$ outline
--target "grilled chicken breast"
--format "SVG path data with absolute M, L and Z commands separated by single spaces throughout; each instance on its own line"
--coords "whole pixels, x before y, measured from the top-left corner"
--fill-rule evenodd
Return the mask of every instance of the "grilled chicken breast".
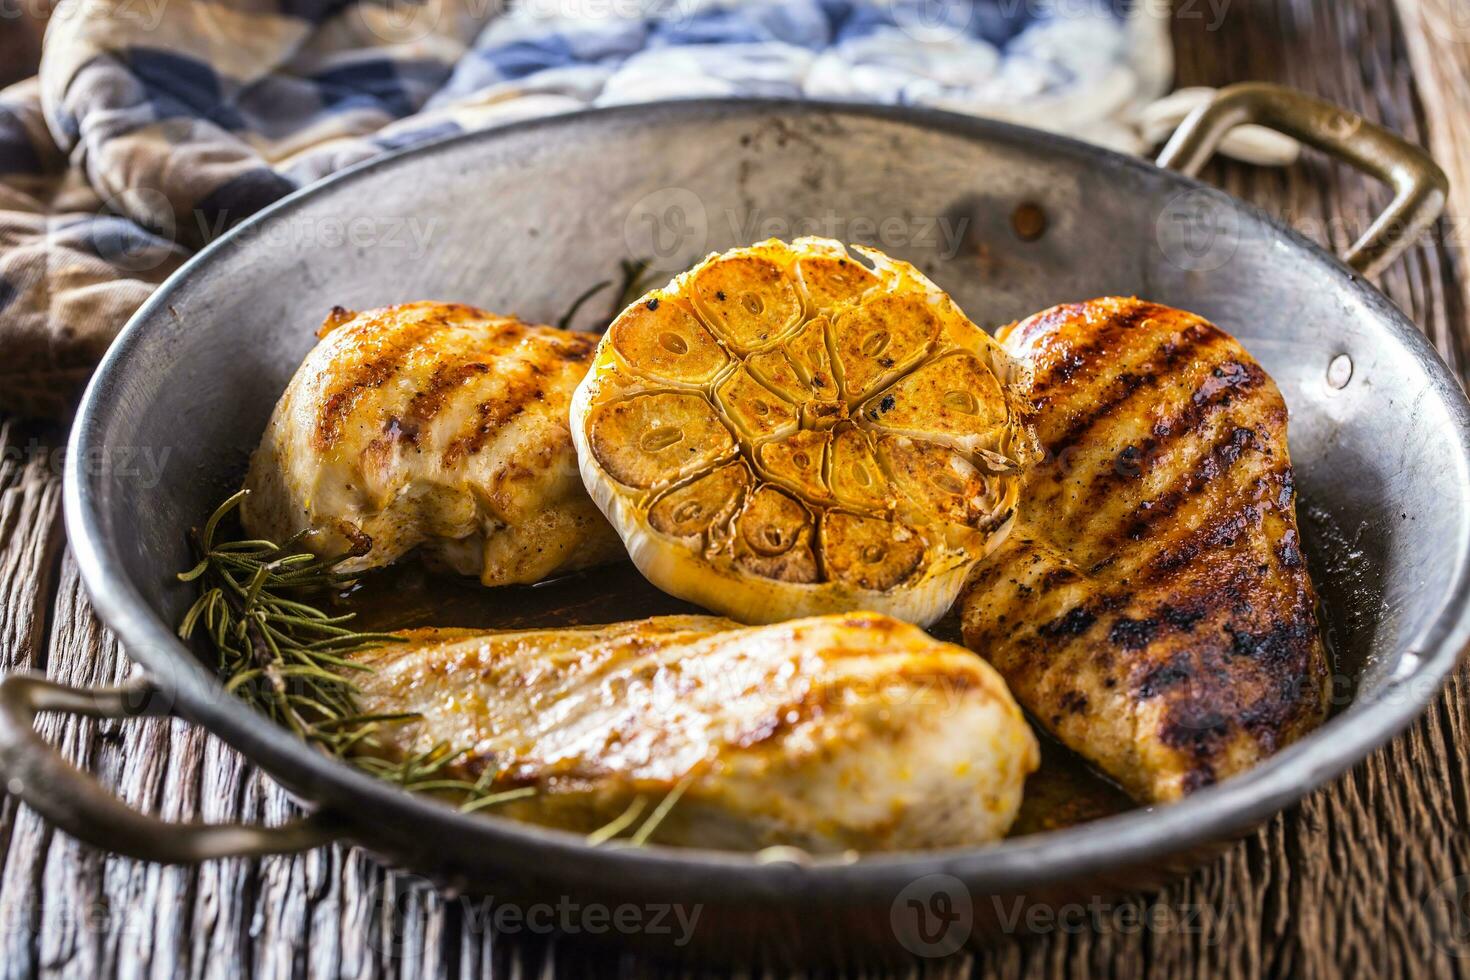
M 277 541 L 308 530 L 304 544 L 319 554 L 352 555 L 343 570 L 356 571 L 391 563 L 417 546 L 431 559 L 491 585 L 525 583 L 623 556 L 619 540 L 583 490 L 567 422 L 570 397 L 587 369 L 597 337 L 522 322 L 463 305 L 419 302 L 359 313 L 335 309 L 320 330 L 320 342 L 300 367 L 275 409 L 247 477 L 242 517 L 249 533 Z
M 965 641 L 997 667 L 1020 702 L 1061 741 L 1093 762 L 1141 801 L 1169 801 L 1242 771 L 1317 725 L 1324 717 L 1328 669 L 1295 517 L 1286 407 L 1273 381 L 1234 339 L 1196 315 L 1132 299 L 1111 298 L 1053 308 L 1001 332 L 1003 344 L 1035 369 L 1025 393 L 1046 460 L 1024 476 L 1018 525 L 1012 536 L 972 577 L 962 602 Z
M 1025 777 L 1038 766 L 1038 746 L 1020 710 L 994 671 L 970 653 L 887 616 L 856 612 L 751 628 L 713 617 L 673 616 L 588 628 L 493 633 L 431 629 L 403 633 L 404 640 L 357 655 L 375 670 L 355 676 L 363 712 L 420 712 L 421 720 L 384 726 L 375 753 L 395 760 L 450 745 L 469 749 L 446 773 L 497 788 L 536 787 L 536 794 L 499 805 L 492 812 L 580 832 L 592 832 L 626 813 L 627 837 L 664 802 L 673 801 L 651 839 L 672 844 L 740 850 L 787 843 L 814 851 L 900 850 L 979 843 L 1002 837 L 1016 814 Z

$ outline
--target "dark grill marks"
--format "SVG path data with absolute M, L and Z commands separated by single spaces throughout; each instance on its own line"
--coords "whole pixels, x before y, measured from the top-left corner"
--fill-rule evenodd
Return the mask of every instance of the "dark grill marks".
M 1160 625 L 1158 620 L 1150 618 L 1138 620 L 1120 616 L 1109 631 L 1109 641 L 1125 650 L 1134 651 L 1146 648 L 1158 632 Z
M 1203 323 L 1197 323 L 1178 333 L 1167 332 L 1136 369 L 1119 373 L 1108 390 L 1107 397 L 1090 406 L 1072 418 L 1066 430 L 1046 447 L 1049 455 L 1057 456 L 1076 446 L 1101 422 L 1124 413 L 1127 405 L 1141 390 L 1155 390 L 1161 380 L 1170 377 L 1179 365 L 1208 347 L 1224 339 L 1219 331 Z M 1118 360 L 1119 352 L 1111 348 L 1110 341 L 1090 344 L 1070 353 L 1069 357 L 1077 359 L 1079 366 L 1092 364 L 1095 370 L 1106 370 Z
M 1108 537 L 1110 541 L 1120 545 L 1119 536 L 1131 542 L 1140 542 L 1147 538 L 1159 522 L 1174 515 L 1185 502 L 1203 492 L 1211 482 L 1223 476 L 1230 467 L 1240 460 L 1246 446 L 1259 449 L 1261 445 L 1253 429 L 1237 426 L 1222 434 L 1202 457 L 1196 467 L 1177 484 L 1166 489 L 1153 499 L 1142 503 L 1124 522 L 1118 532 Z
M 1213 767 L 1206 763 L 1199 763 L 1184 774 L 1182 785 L 1184 792 L 1188 794 L 1214 784 L 1218 780 Z
M 1138 542 L 1147 537 L 1153 525 L 1161 519 L 1175 513 L 1184 500 L 1184 493 L 1178 490 L 1169 490 L 1153 500 L 1143 502 L 1132 518 L 1124 525 L 1122 533 L 1129 541 Z
M 1067 714 L 1081 714 L 1086 712 L 1089 704 L 1089 698 L 1080 691 L 1072 690 L 1063 693 L 1059 699 L 1059 705 Z
M 1213 704 L 1214 699 L 1207 697 L 1195 698 L 1185 697 L 1171 703 L 1159 730 L 1160 742 L 1181 752 L 1197 764 L 1192 769 L 1202 765 L 1207 766 L 1207 758 L 1215 753 L 1226 739 L 1232 726 L 1229 717 Z
M 1243 386 L 1252 380 L 1252 373 L 1247 366 L 1236 361 L 1227 361 L 1213 369 L 1212 373 L 1193 395 L 1193 401 L 1197 404 L 1211 400 L 1230 389 Z M 1253 374 L 1260 375 L 1258 367 Z
M 1291 529 L 1284 532 L 1275 552 L 1283 566 L 1290 569 L 1295 569 L 1303 566 L 1303 557 L 1299 545 L 1296 532 Z
M 1233 547 L 1239 538 L 1245 534 L 1259 519 L 1259 512 L 1252 506 L 1246 505 L 1237 513 L 1229 515 L 1212 526 L 1204 538 L 1204 544 L 1214 547 Z
M 1206 613 L 1201 609 L 1183 609 L 1167 604 L 1160 607 L 1159 614 L 1164 621 L 1176 629 L 1185 630 L 1192 628 Z
M 453 467 L 466 456 L 477 454 L 504 425 L 524 412 L 534 402 L 543 398 L 545 393 L 538 375 L 542 373 L 531 364 L 523 362 L 516 365 L 519 370 L 516 375 L 507 375 L 499 392 L 491 399 L 481 402 L 463 432 L 452 440 L 445 449 L 442 457 L 445 467 Z
M 568 335 L 547 338 L 543 338 L 552 353 L 562 360 L 573 362 L 589 362 L 598 342 L 598 337 L 587 333 L 573 332 Z
M 1172 547 L 1161 550 L 1144 568 L 1140 578 L 1143 583 L 1157 584 L 1185 568 L 1210 549 L 1224 547 L 1233 547 L 1238 538 L 1260 525 L 1261 514 L 1259 509 L 1247 504 L 1236 510 L 1225 511 L 1222 503 L 1222 512 L 1174 542 Z
M 1047 369 L 1039 371 L 1031 386 L 1031 399 L 1035 408 L 1051 402 L 1062 396 L 1075 393 L 1068 390 L 1077 374 L 1090 374 L 1085 369 L 1098 363 L 1117 363 L 1121 357 L 1120 345 L 1137 325 L 1159 308 L 1142 305 L 1130 307 L 1125 313 L 1112 315 L 1099 326 L 1089 342 L 1063 351 Z
M 413 351 L 424 344 L 426 340 L 449 325 L 445 315 L 437 313 L 404 323 L 400 320 L 398 327 L 385 333 L 380 342 L 371 346 L 371 351 L 348 370 L 341 382 L 324 401 L 318 417 L 315 438 L 317 448 L 322 451 L 330 450 L 340 438 L 345 422 L 363 393 L 380 387 L 396 374 Z M 380 312 L 374 321 L 358 331 L 359 336 L 372 336 L 373 328 L 382 319 L 403 315 L 392 309 Z
M 1021 340 L 1028 340 L 1036 334 L 1045 332 L 1057 325 L 1065 325 L 1071 318 L 1086 315 L 1086 304 L 1073 303 L 1059 306 L 1029 319 L 1026 323 L 1021 335 Z
M 1292 504 L 1294 493 L 1294 470 L 1288 465 L 1280 471 L 1279 478 L 1280 489 L 1277 500 L 1278 509 L 1287 513 L 1289 508 Z
M 1088 484 L 1087 493 L 1094 497 L 1107 492 L 1117 484 L 1135 478 L 1150 467 L 1150 461 L 1185 441 L 1188 437 L 1205 434 L 1210 419 L 1217 412 L 1229 406 L 1232 394 L 1257 389 L 1265 379 L 1264 372 L 1257 365 L 1249 365 L 1228 385 L 1217 385 L 1209 398 L 1193 397 L 1188 405 L 1176 416 L 1158 423 L 1149 437 L 1141 445 L 1126 447 L 1132 451 L 1127 459 L 1096 474 Z M 1247 446 L 1259 447 L 1254 430 L 1236 425 L 1209 449 L 1187 492 L 1196 494 L 1204 483 L 1214 479 L 1227 467 L 1237 461 Z
M 1058 567 L 1049 570 L 1043 575 L 1040 585 L 1043 592 L 1049 592 L 1062 585 L 1069 584 L 1080 580 L 1082 576 L 1072 568 L 1064 567 Z
M 1096 615 L 1082 606 L 1077 606 L 1056 619 L 1039 627 L 1036 632 L 1041 636 L 1050 639 L 1079 636 L 1087 631 L 1096 620 Z
M 1142 699 L 1149 699 L 1167 693 L 1178 686 L 1191 680 L 1194 674 L 1188 651 L 1181 651 L 1162 664 L 1154 667 L 1145 673 L 1134 686 L 1135 693 Z
M 481 376 L 490 370 L 489 365 L 481 362 L 471 362 L 457 365 L 441 364 L 436 368 L 426 385 L 411 398 L 405 412 L 406 421 L 412 425 L 415 436 L 419 428 L 433 420 L 447 401 L 451 391 L 473 378 Z
M 1225 630 L 1232 640 L 1231 652 L 1234 656 L 1248 658 L 1270 671 L 1279 671 L 1289 667 L 1288 674 L 1303 669 L 1309 660 L 1316 633 L 1309 622 L 1298 619 L 1284 622 L 1275 622 L 1263 630 L 1253 632 L 1226 625 Z
M 1065 354 L 1053 365 L 1050 373 L 1045 380 L 1047 384 L 1070 381 L 1077 371 L 1087 363 L 1086 357 L 1081 353 L 1074 351 L 1070 351 Z

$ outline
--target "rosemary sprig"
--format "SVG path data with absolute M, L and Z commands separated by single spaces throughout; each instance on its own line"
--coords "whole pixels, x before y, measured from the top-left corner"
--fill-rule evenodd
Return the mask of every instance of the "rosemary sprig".
M 616 837 L 635 822 L 647 805 L 647 797 L 641 795 L 634 798 L 627 808 L 617 817 L 608 823 L 587 835 L 586 841 L 589 845 L 596 846 L 606 842 Z
M 612 285 L 612 280 L 603 280 L 590 287 L 577 297 L 557 322 L 557 326 L 562 329 L 570 329 L 572 321 L 582 306 L 595 295 Z
M 647 259 L 624 259 L 620 261 L 620 276 L 612 307 L 606 316 L 595 328 L 594 332 L 605 330 L 618 315 L 624 309 L 646 292 L 651 285 L 653 277 L 649 276 L 651 262 Z M 577 297 L 557 321 L 557 325 L 563 329 L 569 329 L 577 313 L 590 299 L 614 285 L 614 280 L 608 279 L 593 284 Z
M 688 771 L 668 792 L 644 821 L 628 838 L 620 842 L 635 847 L 640 847 L 645 845 L 702 771 L 702 766 L 695 766 Z M 648 797 L 638 794 L 618 817 L 588 834 L 585 839 L 589 845 L 596 846 L 612 841 L 636 822 L 648 805 Z
M 651 274 L 651 260 L 647 258 L 640 259 L 625 259 L 620 261 L 621 282 L 619 295 L 616 300 L 617 305 L 609 317 L 609 322 L 623 310 L 650 289 L 656 276 Z
M 649 817 L 630 838 L 630 843 L 634 846 L 644 846 L 698 775 L 698 768 L 691 768 L 667 794 Z
M 182 619 L 178 634 L 187 641 L 202 630 L 218 657 L 218 669 L 227 689 L 315 745 L 372 775 L 414 792 L 454 794 L 462 812 L 471 813 L 535 795 L 537 787 L 495 788 L 496 771 L 488 769 L 476 780 L 461 778 L 454 766 L 468 757 L 470 751 L 441 741 L 425 751 L 399 758 L 392 757 L 379 737 L 384 726 L 421 720 L 420 713 L 363 713 L 350 674 L 372 671 L 372 667 L 352 660 L 349 655 L 402 640 L 392 633 L 354 631 L 347 625 L 356 614 L 331 615 L 321 607 L 354 584 L 354 577 L 337 570 L 344 558 L 323 558 L 300 549 L 301 534 L 281 544 L 261 539 L 221 540 L 221 527 L 248 494 L 243 489 L 220 505 L 201 529 L 190 534 L 198 563 L 178 575 L 179 581 L 197 583 L 201 594 Z M 623 843 L 644 846 L 695 779 L 697 766 L 677 782 Z M 614 840 L 637 823 L 651 801 L 640 794 L 617 818 L 586 836 L 593 846 Z
M 492 770 L 476 781 L 457 778 L 450 768 L 469 753 L 442 743 L 416 755 L 390 761 L 379 737 L 384 726 L 420 720 L 419 713 L 363 713 L 357 703 L 358 690 L 350 675 L 373 670 L 350 655 L 402 640 L 392 633 L 354 631 L 347 625 L 356 614 L 331 615 L 321 607 L 354 584 L 354 577 L 337 570 L 344 558 L 317 557 L 301 548 L 302 534 L 281 543 L 258 539 L 221 540 L 221 527 L 249 492 L 242 489 L 219 506 L 201 529 L 190 534 L 198 562 L 177 578 L 198 584 L 200 595 L 182 619 L 177 633 L 186 641 L 202 631 L 217 655 L 219 673 L 230 691 L 309 742 L 375 776 L 398 783 L 410 791 L 452 793 L 463 799 L 462 810 L 475 811 L 534 794 L 535 788 L 495 790 Z

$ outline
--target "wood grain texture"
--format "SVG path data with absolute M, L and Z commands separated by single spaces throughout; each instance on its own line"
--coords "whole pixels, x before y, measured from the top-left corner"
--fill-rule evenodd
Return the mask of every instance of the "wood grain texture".
M 1462 668 L 1426 716 L 1400 738 L 1200 871 L 1164 890 L 1101 912 L 1101 927 L 1060 927 L 1038 938 L 1007 940 L 959 960 L 921 962 L 895 975 L 915 977 L 1230 976 L 1447 976 L 1468 972 L 1470 945 L 1455 942 L 1434 899 L 1470 870 L 1470 679 Z M 356 849 L 332 848 L 297 857 L 219 862 L 196 870 L 155 867 L 99 855 L 54 832 L 7 798 L 0 808 L 0 975 L 261 976 L 634 976 L 665 971 L 632 955 L 491 929 L 495 905 L 443 896 L 412 876 L 387 872 Z M 1453 202 L 1461 220 L 1470 218 L 1470 19 L 1453 0 L 1337 0 L 1232 0 L 1228 3 L 1181 2 L 1174 18 L 1181 84 L 1216 84 L 1245 79 L 1277 80 L 1322 95 L 1431 145 L 1460 185 Z M 113 639 L 95 623 L 64 550 L 54 461 L 12 423 L 0 432 L 0 669 L 33 666 L 71 684 L 118 680 L 130 670 Z M 280 821 L 291 811 L 284 794 L 215 738 L 174 721 L 107 723 L 44 718 L 44 734 L 137 805 L 172 818 Z M 1361 231 L 1388 195 L 1339 166 L 1313 156 L 1284 172 L 1217 166 L 1209 178 L 1284 217 L 1310 236 L 1341 250 Z M 1470 362 L 1463 238 L 1440 229 L 1384 275 L 1381 283 L 1461 372 Z M 1436 9 L 1448 17 L 1464 31 L 1435 29 L 1425 18 Z M 1136 928 L 1135 911 L 1157 924 Z M 765 976 L 755 963 L 739 976 Z

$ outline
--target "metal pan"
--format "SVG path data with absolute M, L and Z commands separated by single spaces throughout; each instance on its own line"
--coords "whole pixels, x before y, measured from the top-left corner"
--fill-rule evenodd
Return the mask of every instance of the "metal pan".
M 456 887 L 514 898 L 702 906 L 695 943 L 751 956 L 758 947 L 808 958 L 917 941 L 901 922 L 907 903 L 958 889 L 976 936 L 1003 926 L 1016 898 L 1049 903 L 1156 882 L 1342 772 L 1410 722 L 1436 693 L 1470 633 L 1470 411 L 1460 387 L 1417 329 L 1363 278 L 1387 265 L 1442 209 L 1445 178 L 1420 150 L 1349 113 L 1276 87 L 1231 88 L 1185 124 L 1156 166 L 1023 128 L 936 112 L 772 101 L 679 102 L 579 113 L 455 138 L 361 166 L 287 199 L 213 244 L 166 283 L 129 323 L 89 386 L 71 440 L 65 490 L 66 525 L 95 607 L 148 677 L 126 690 L 75 691 L 18 675 L 0 684 L 0 765 L 10 790 L 74 836 L 119 853 L 170 863 L 299 850 L 339 837 Z M 278 395 L 314 339 L 308 326 L 331 304 L 360 308 L 424 297 L 463 300 L 533 318 L 553 317 L 625 257 L 647 255 L 670 271 L 737 242 L 812 232 L 875 244 L 921 265 L 980 322 L 995 325 L 1062 301 L 1129 293 L 1202 313 L 1235 334 L 1274 376 L 1287 398 L 1300 498 L 1344 531 L 1355 579 L 1323 586 L 1349 702 L 1320 731 L 1249 773 L 1178 803 L 988 847 L 937 853 L 809 860 L 668 849 L 593 849 L 571 835 L 458 811 L 399 790 L 316 753 L 223 692 L 212 670 L 172 632 L 191 595 L 171 574 L 188 563 L 184 534 L 231 488 Z M 118 716 L 169 711 L 214 730 L 288 787 L 312 815 L 280 828 L 176 826 L 130 811 L 40 743 L 29 723 L 41 709 Z M 1246 205 L 1190 179 L 1230 128 L 1248 121 L 1283 130 L 1392 184 L 1394 204 L 1342 262 Z

